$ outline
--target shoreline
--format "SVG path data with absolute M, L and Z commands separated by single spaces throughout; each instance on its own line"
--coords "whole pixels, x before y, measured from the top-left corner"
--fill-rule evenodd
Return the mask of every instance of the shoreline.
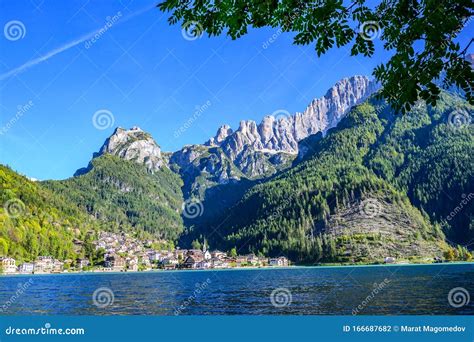
M 378 267 L 399 267 L 438 266 L 443 266 L 470 265 L 474 266 L 474 261 L 464 262 L 457 261 L 455 262 L 431 263 L 402 263 L 398 264 L 394 263 L 390 264 L 363 264 L 359 265 L 355 264 L 335 265 L 323 265 L 311 266 L 299 265 L 280 267 L 282 266 L 266 267 L 236 267 L 232 268 L 187 269 L 162 270 L 158 269 L 145 271 L 90 271 L 72 272 L 50 273 L 22 274 L 0 274 L 0 278 L 5 277 L 20 277 L 43 276 L 56 276 L 79 275 L 102 275 L 106 274 L 117 275 L 138 274 L 163 273 L 192 272 L 206 272 L 217 271 L 221 272 L 228 271 L 240 271 L 277 270 L 316 269 L 338 269 L 355 267 L 353 268 Z

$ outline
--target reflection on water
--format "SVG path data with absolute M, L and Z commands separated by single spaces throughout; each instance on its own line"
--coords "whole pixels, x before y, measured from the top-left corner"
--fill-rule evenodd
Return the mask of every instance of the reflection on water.
M 209 315 L 258 314 L 313 314 L 350 315 L 355 313 L 364 315 L 425 314 L 474 314 L 474 264 L 452 265 L 439 265 L 423 266 L 390 266 L 326 268 L 322 267 L 282 269 L 156 272 L 140 273 L 47 275 L 0 277 L 0 314 L 97 315 Z M 448 294 L 452 288 L 461 288 L 473 298 L 470 302 L 457 308 L 449 304 Z M 113 290 L 113 298 L 107 298 L 112 305 L 98 305 L 93 295 L 96 290 L 103 287 Z M 33 283 L 22 293 L 18 293 L 18 289 L 31 278 Z

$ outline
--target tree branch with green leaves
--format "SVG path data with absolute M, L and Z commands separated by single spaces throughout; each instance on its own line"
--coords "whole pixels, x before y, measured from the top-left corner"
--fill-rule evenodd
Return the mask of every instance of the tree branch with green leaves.
M 334 47 L 338 48 L 351 44 L 351 55 L 362 55 L 370 57 L 375 54 L 374 39 L 380 39 L 383 43 L 383 48 L 393 53 L 389 61 L 378 65 L 373 72 L 375 79 L 381 83 L 383 87 L 380 93 L 396 110 L 406 112 L 420 99 L 435 106 L 440 94 L 440 86 L 447 88 L 455 86 L 464 91 L 466 99 L 473 105 L 474 73 L 470 63 L 465 58 L 470 44 L 464 47 L 456 43 L 456 38 L 472 17 L 474 9 L 473 0 L 384 0 L 374 7 L 369 7 L 366 0 L 356 0 L 348 3 L 341 0 L 259 0 L 166 0 L 158 4 L 159 10 L 170 12 L 169 23 L 176 24 L 181 21 L 184 29 L 193 23 L 193 34 L 205 32 L 210 36 L 225 34 L 233 39 L 237 39 L 248 33 L 249 28 L 257 28 L 268 27 L 279 28 L 284 32 L 294 33 L 294 44 L 300 45 L 314 44 L 318 57 Z

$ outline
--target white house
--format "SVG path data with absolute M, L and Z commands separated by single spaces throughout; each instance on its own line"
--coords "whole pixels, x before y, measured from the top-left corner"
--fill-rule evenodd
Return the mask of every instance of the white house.
M 12 273 L 16 273 L 17 271 L 16 263 L 15 259 L 8 257 L 0 257 L 0 262 L 2 267 L 3 273 L 8 274 Z
M 148 252 L 148 255 L 150 262 L 156 262 L 161 261 L 163 260 L 163 256 L 159 252 L 155 251 L 152 251 Z
M 288 266 L 288 259 L 285 257 L 280 257 L 276 258 L 270 258 L 269 261 L 269 265 L 272 266 L 277 266 L 281 267 Z
M 35 266 L 34 263 L 23 263 L 18 267 L 18 271 L 23 274 L 32 274 L 34 271 Z

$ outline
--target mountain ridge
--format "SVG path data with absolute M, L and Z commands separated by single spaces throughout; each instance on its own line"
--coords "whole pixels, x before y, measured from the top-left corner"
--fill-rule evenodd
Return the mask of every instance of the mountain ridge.
M 323 97 L 313 99 L 304 112 L 298 112 L 292 115 L 285 110 L 277 110 L 271 115 L 266 115 L 258 126 L 254 120 L 241 120 L 238 130 L 234 131 L 227 125 L 220 126 L 216 135 L 204 144 L 211 146 L 217 146 L 228 145 L 225 149 L 231 151 L 233 145 L 238 145 L 245 141 L 258 151 L 281 151 L 293 154 L 298 154 L 298 142 L 310 135 L 320 132 L 324 135 L 327 130 L 335 126 L 351 107 L 362 101 L 376 91 L 378 87 L 376 83 L 365 76 L 356 75 L 342 79 L 329 89 Z M 241 149 L 232 152 L 237 155 Z
M 224 249 L 240 247 L 239 253 L 260 253 L 273 256 L 284 255 L 300 262 L 381 262 L 388 256 L 399 258 L 424 259 L 440 258 L 448 248 L 442 229 L 447 234 L 450 243 L 468 246 L 473 236 L 473 202 L 468 202 L 463 214 L 452 215 L 453 209 L 458 207 L 457 198 L 474 192 L 472 168 L 474 161 L 469 152 L 474 146 L 471 121 L 473 109 L 455 95 L 443 93 L 436 109 L 423 104 L 404 116 L 397 115 L 383 102 L 372 98 L 357 106 L 324 138 L 313 139 L 309 143 L 312 154 L 298 164 L 267 181 L 250 187 L 232 206 L 213 217 L 194 220 L 186 237 L 187 241 L 204 238 L 212 245 Z M 470 115 L 460 127 L 453 115 Z M 469 256 L 465 249 L 459 247 L 453 254 L 461 256 Z M 435 182 L 441 174 L 445 182 Z M 449 198 L 440 195 L 449 192 Z M 442 151 L 453 151 L 448 154 Z
M 386 104 L 374 96 L 377 85 L 365 77 L 355 76 L 340 81 L 321 98 L 313 100 L 303 113 L 265 116 L 259 125 L 252 121 L 243 120 L 235 132 L 229 125 L 220 126 L 214 138 L 203 144 L 188 145 L 175 152 L 163 152 L 151 135 L 136 126 L 129 129 L 117 127 L 93 156 L 87 167 L 78 170 L 73 177 L 60 181 L 37 182 L 36 186 L 58 205 L 58 197 L 65 201 L 69 212 L 76 208 L 95 230 L 132 231 L 141 236 L 182 243 L 186 248 L 194 241 L 208 242 L 215 248 L 228 249 L 238 246 L 239 252 L 260 253 L 274 256 L 284 254 L 294 261 L 313 263 L 320 260 L 331 262 L 380 262 L 386 253 L 399 257 L 439 258 L 448 247 L 443 232 L 452 244 L 466 244 L 474 235 L 473 201 L 466 205 L 464 215 L 451 215 L 456 208 L 456 198 L 474 193 L 472 186 L 474 162 L 468 151 L 473 147 L 472 124 L 472 109 L 457 95 L 443 93 L 436 109 L 422 103 L 404 116 L 396 116 Z M 187 216 L 186 205 L 199 203 L 198 215 Z M 441 194 L 447 192 L 454 198 L 442 200 Z M 379 211 L 375 217 L 370 214 L 374 207 Z M 2 244 L 9 243 L 2 232 Z M 457 255 L 468 255 L 461 248 Z M 70 244 L 66 254 L 73 253 Z M 31 211 L 35 215 L 36 201 Z M 216 231 L 220 238 L 211 236 Z M 84 231 L 75 234 L 84 237 Z M 368 206 L 369 215 L 363 211 Z

